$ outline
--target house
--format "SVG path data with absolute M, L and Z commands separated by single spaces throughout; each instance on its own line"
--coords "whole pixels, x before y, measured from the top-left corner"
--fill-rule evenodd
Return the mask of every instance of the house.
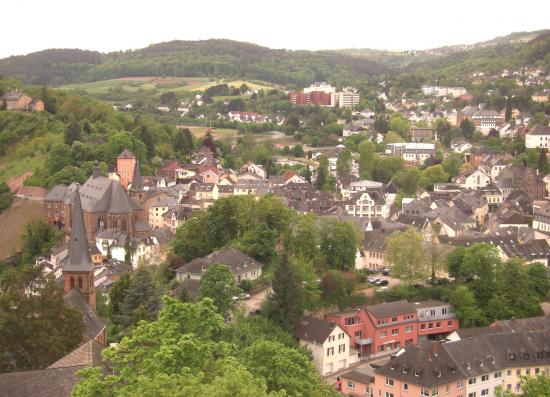
M 176 273 L 178 281 L 182 281 L 186 279 L 195 279 L 199 280 L 207 269 L 213 264 L 219 264 L 228 265 L 238 284 L 243 280 L 254 280 L 260 277 L 262 273 L 262 269 L 263 265 L 237 249 L 233 248 L 229 248 L 221 251 L 216 251 L 204 257 L 195 259 L 176 269 Z
M 404 159 L 406 163 L 411 164 L 419 165 L 424 164 L 427 159 L 434 156 L 436 152 L 435 149 L 435 145 L 431 143 L 392 143 L 387 145 L 386 153 L 389 155 L 399 156 Z
M 163 221 L 163 227 L 169 229 L 172 233 L 176 233 L 177 229 L 191 216 L 192 209 L 188 207 L 182 207 L 180 208 L 174 208 L 169 210 L 162 215 Z
M 550 126 L 545 126 L 537 124 L 526 131 L 525 138 L 525 144 L 526 148 L 534 148 L 547 149 L 549 148 L 550 130 Z
M 533 102 L 539 103 L 543 103 L 548 101 L 549 99 L 549 93 L 546 91 L 540 91 L 532 94 L 531 98 Z
M 162 198 L 158 196 L 155 201 L 149 205 L 148 218 L 148 223 L 152 229 L 156 229 L 160 228 L 164 226 L 164 222 L 163 215 L 172 208 L 176 207 L 178 204 L 178 199 L 171 197 L 166 197 Z
M 392 397 L 409 395 L 426 397 L 433 396 L 466 397 L 466 376 L 460 369 L 457 363 L 453 361 L 441 342 L 426 341 L 417 346 L 411 345 L 405 346 L 396 356 L 392 357 L 388 363 L 375 370 L 374 395 L 379 396 Z
M 491 183 L 491 178 L 486 174 L 479 169 L 474 169 L 461 174 L 454 178 L 454 183 L 465 189 L 477 189 L 485 187 Z
M 201 182 L 211 184 L 218 184 L 219 180 L 220 173 L 217 167 L 212 165 L 199 166 L 196 172 L 198 178 Z
M 440 340 L 459 328 L 459 321 L 457 317 L 453 312 L 452 304 L 435 300 L 427 300 L 429 301 L 415 302 L 414 304 L 416 308 L 418 325 L 418 342 L 428 339 Z
M 364 128 L 358 125 L 354 124 L 347 124 L 343 129 L 342 135 L 344 138 L 347 137 L 354 135 L 360 134 L 364 132 Z
M 467 215 L 474 219 L 479 225 L 483 225 L 488 215 L 489 209 L 488 203 L 484 196 L 479 194 L 471 193 L 462 193 L 456 197 L 451 201 L 452 205 L 458 208 Z
M 504 197 L 508 197 L 512 190 L 521 190 L 526 193 L 531 201 L 542 200 L 547 194 L 546 185 L 541 175 L 539 175 L 537 171 L 525 166 L 520 166 L 510 165 L 502 170 L 496 182 L 496 185 L 503 194 Z
M 341 393 L 346 396 L 374 396 L 373 384 L 374 382 L 374 377 L 366 372 L 365 369 L 361 369 L 357 368 L 347 372 L 341 375 Z
M 409 343 L 417 343 L 417 326 L 415 305 L 404 300 L 364 307 L 360 309 L 326 315 L 325 320 L 336 322 L 350 337 L 350 343 L 359 353 L 361 357 L 384 355 L 395 351 Z
M 411 126 L 410 131 L 410 137 L 412 142 L 430 142 L 437 136 L 434 128 L 430 127 L 423 127 Z
M 262 180 L 239 180 L 234 186 L 234 195 L 248 195 L 261 196 L 265 195 L 269 191 L 269 187 L 268 183 Z
M 241 172 L 247 172 L 251 174 L 255 175 L 262 179 L 266 179 L 267 177 L 267 173 L 263 166 L 262 165 L 258 165 L 251 162 L 247 163 L 241 167 Z
M 361 191 L 352 195 L 350 199 L 342 202 L 344 211 L 349 215 L 360 217 L 376 218 L 381 217 L 386 219 L 389 215 L 389 207 L 386 203 L 384 196 L 378 191 Z
M 285 172 L 281 175 L 284 186 L 290 183 L 297 184 L 303 183 L 307 183 L 308 182 L 304 178 L 299 175 L 294 171 L 288 171 Z
M 306 316 L 298 324 L 295 328 L 293 333 L 294 337 L 298 340 L 300 345 L 311 351 L 313 359 L 313 363 L 321 375 L 325 375 L 348 368 L 352 364 L 358 361 L 359 357 L 356 351 L 350 347 L 350 337 L 340 326 L 333 322 L 327 320 Z
M 16 91 L 12 91 L 5 94 L 0 98 L 0 109 L 4 109 L 8 111 L 23 112 L 40 111 L 44 111 L 44 103 L 40 100 L 35 100 L 23 92 Z
M 533 229 L 542 231 L 550 233 L 550 205 L 546 205 L 541 207 L 535 207 L 534 212 L 532 226 Z
M 471 118 L 472 121 L 476 127 L 476 129 L 484 135 L 488 135 L 492 129 L 497 129 L 504 121 L 504 117 L 498 112 L 494 110 L 479 110 L 472 115 Z
M 363 252 L 366 266 L 369 270 L 378 271 L 391 266 L 387 259 L 387 252 L 386 248 L 389 235 L 390 234 L 378 231 L 368 231 L 364 233 L 363 248 Z

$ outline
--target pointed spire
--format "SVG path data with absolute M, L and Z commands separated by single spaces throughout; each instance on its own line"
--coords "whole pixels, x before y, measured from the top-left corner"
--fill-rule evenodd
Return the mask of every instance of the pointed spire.
M 80 186 L 77 182 L 75 192 L 75 194 L 72 212 L 72 217 L 70 237 L 68 248 L 68 259 L 64 267 L 64 271 L 91 271 L 94 267 L 91 260 L 89 252 L 89 248 L 86 233 L 81 200 L 79 191 Z
M 130 190 L 133 191 L 138 191 L 142 189 L 141 182 L 141 176 L 139 163 L 136 159 L 136 162 L 134 166 L 133 173 Z

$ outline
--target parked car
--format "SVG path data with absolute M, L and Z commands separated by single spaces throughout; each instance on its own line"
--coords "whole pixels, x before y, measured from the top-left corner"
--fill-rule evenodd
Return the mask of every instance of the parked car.
M 376 292 L 384 292 L 388 290 L 389 288 L 387 286 L 383 286 L 381 287 L 376 289 Z
M 368 277 L 367 279 L 368 283 L 372 284 L 374 283 L 376 279 L 373 277 Z
M 247 293 L 242 293 L 236 296 L 233 296 L 232 299 L 234 301 L 241 300 L 245 300 L 250 299 L 251 295 Z
M 389 281 L 386 279 L 381 279 L 377 285 L 380 286 L 385 286 L 389 285 Z
M 382 274 L 386 276 L 389 276 L 390 274 L 390 270 L 389 268 L 385 268 L 382 270 Z

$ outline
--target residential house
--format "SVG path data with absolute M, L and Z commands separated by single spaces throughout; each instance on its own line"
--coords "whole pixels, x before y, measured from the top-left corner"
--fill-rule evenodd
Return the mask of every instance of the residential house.
M 32 98 L 23 92 L 16 91 L 12 91 L 5 94 L 0 98 L 0 109 L 4 109 L 8 111 L 24 112 L 39 111 L 44 111 L 44 103 L 40 100 L 36 100 Z
M 477 189 L 485 187 L 491 183 L 491 179 L 489 175 L 486 174 L 479 169 L 474 169 L 458 175 L 453 181 L 461 187 L 465 189 Z
M 498 112 L 494 110 L 479 110 L 472 115 L 471 118 L 472 121 L 476 127 L 476 129 L 484 135 L 488 135 L 492 129 L 498 129 L 501 124 L 504 123 L 504 117 Z
M 542 200 L 547 194 L 546 185 L 541 175 L 539 175 L 537 171 L 525 166 L 520 166 L 510 165 L 502 170 L 496 182 L 496 185 L 506 198 L 514 190 L 521 190 L 525 192 L 531 201 Z
M 420 165 L 424 164 L 427 159 L 434 156 L 436 152 L 435 149 L 435 145 L 431 143 L 413 143 L 392 143 L 387 145 L 386 153 L 389 155 L 393 155 L 402 157 L 405 161 L 406 164 L 415 165 Z
M 187 279 L 194 279 L 199 280 L 209 267 L 214 264 L 222 264 L 229 267 L 238 284 L 244 280 L 254 280 L 260 277 L 262 273 L 262 264 L 235 248 L 230 248 L 220 251 L 216 251 L 204 257 L 195 259 L 176 269 L 177 280 L 181 282 Z
M 431 127 L 423 127 L 411 126 L 410 131 L 410 137 L 412 142 L 431 142 L 434 138 L 437 139 L 437 135 L 435 129 Z
M 389 206 L 387 205 L 383 195 L 378 191 L 361 191 L 352 195 L 350 199 L 342 202 L 345 213 L 349 215 L 360 217 L 379 218 L 377 217 L 387 218 L 389 215 Z
M 525 148 L 532 148 L 547 149 L 549 148 L 550 130 L 550 126 L 546 126 L 537 124 L 526 131 L 525 136 Z
M 488 203 L 484 196 L 479 194 L 471 193 L 462 193 L 456 197 L 451 201 L 452 205 L 460 209 L 467 215 L 476 220 L 479 225 L 483 225 L 488 215 L 489 209 Z
M 164 226 L 164 221 L 163 216 L 166 212 L 172 208 L 176 207 L 178 204 L 178 199 L 171 197 L 166 197 L 162 198 L 158 197 L 155 201 L 149 205 L 149 211 L 148 220 L 149 224 L 152 229 L 156 229 L 160 228 Z
M 415 302 L 414 304 L 416 308 L 418 325 L 418 338 L 419 342 L 428 339 L 441 340 L 446 336 L 459 328 L 459 322 L 458 318 L 453 312 L 452 305 L 445 302 L 433 300 L 427 300 L 429 301 Z
M 343 138 L 363 133 L 365 131 L 364 128 L 358 125 L 354 124 L 348 124 L 343 128 L 343 132 L 342 134 Z
M 219 178 L 220 174 L 219 170 L 216 166 L 210 165 L 204 165 L 197 168 L 196 174 L 197 172 L 197 177 L 201 182 L 211 184 L 216 184 L 219 182 Z
M 175 208 L 171 209 L 164 213 L 162 217 L 163 219 L 163 227 L 168 229 L 175 234 L 177 230 L 191 215 L 192 209 L 188 207 L 182 207 L 180 208 Z
M 451 146 L 451 150 L 456 153 L 463 153 L 467 152 L 472 148 L 472 144 L 462 139 L 456 139 L 452 141 Z
M 266 179 L 267 177 L 267 173 L 263 166 L 262 165 L 258 165 L 251 162 L 247 163 L 241 167 L 241 172 L 247 172 L 251 174 L 255 175 L 262 179 Z
M 264 196 L 269 191 L 269 187 L 268 183 L 262 180 L 239 180 L 234 186 L 234 195 L 245 195 Z
M 346 396 L 369 397 L 374 397 L 374 392 L 373 388 L 374 378 L 372 375 L 368 374 L 366 370 L 358 368 L 350 371 L 346 372 L 341 375 L 341 393 Z
M 548 102 L 549 98 L 549 92 L 547 91 L 540 91 L 532 94 L 531 98 L 533 102 L 540 103 Z
M 325 375 L 348 368 L 352 364 L 358 361 L 359 357 L 356 351 L 350 347 L 350 337 L 340 326 L 333 322 L 322 319 L 318 319 L 310 316 L 305 316 L 298 324 L 295 328 L 293 334 L 296 339 L 298 339 L 300 345 L 311 351 L 313 359 L 313 363 L 321 375 Z

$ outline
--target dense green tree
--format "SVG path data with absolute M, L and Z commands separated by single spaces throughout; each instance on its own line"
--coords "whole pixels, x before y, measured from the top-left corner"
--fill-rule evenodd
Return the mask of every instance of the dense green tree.
M 295 144 L 292 150 L 292 155 L 295 157 L 304 157 L 305 153 L 304 152 L 302 145 L 297 144 L 296 146 Z
M 175 238 L 172 243 L 172 252 L 177 256 L 182 258 L 187 261 L 207 255 L 211 252 L 211 241 L 208 236 L 206 213 L 199 213 L 189 219 L 177 229 Z
M 461 285 L 455 288 L 450 294 L 448 298 L 450 303 L 453 305 L 455 314 L 459 317 L 461 328 L 466 328 L 484 325 L 486 324 L 483 314 L 477 303 L 475 298 L 468 288 L 468 287 Z
M 294 270 L 289 262 L 288 257 L 284 256 L 281 262 L 277 267 L 274 274 L 272 282 L 272 293 L 268 298 L 264 305 L 264 309 L 266 316 L 286 330 L 291 331 L 303 315 L 303 305 L 301 287 L 298 281 Z
M 358 146 L 359 158 L 359 171 L 362 177 L 367 178 L 371 178 L 374 170 L 374 160 L 375 146 L 373 142 L 365 140 L 361 142 Z
M 25 231 L 22 237 L 22 256 L 21 261 L 25 264 L 32 264 L 37 257 L 46 254 L 59 243 L 61 236 L 61 232 L 52 228 L 42 220 L 38 219 L 29 223 L 25 227 Z
M 539 263 L 536 263 L 529 266 L 527 270 L 530 285 L 528 289 L 536 293 L 540 301 L 544 301 L 547 299 L 550 292 L 550 280 L 547 274 L 547 269 L 544 265 Z
M 399 171 L 404 169 L 404 161 L 401 157 L 397 156 L 390 156 L 386 157 L 376 157 L 373 175 L 373 179 L 380 182 L 387 183 L 391 180 L 393 176 L 397 174 Z
M 4 210 L 10 207 L 13 199 L 13 195 L 10 189 L 5 182 L 0 182 L 0 213 Z
M 409 284 L 420 281 L 426 280 L 430 273 L 430 269 L 426 255 L 422 243 L 422 236 L 411 227 L 407 227 L 404 231 L 399 231 L 392 234 L 388 240 L 387 246 L 388 262 L 391 263 L 392 275 L 405 281 Z
M 179 129 L 174 133 L 173 146 L 175 150 L 185 155 L 189 155 L 193 151 L 194 147 L 193 138 L 192 134 L 190 130 L 186 128 L 182 129 Z
M 68 145 L 62 144 L 54 144 L 51 149 L 46 159 L 45 163 L 45 167 L 46 175 L 52 175 L 66 167 L 71 165 L 71 149 Z
M 451 153 L 443 160 L 442 165 L 444 170 L 451 178 L 456 176 L 460 173 L 463 162 L 463 155 L 459 153 Z
M 351 175 L 352 169 L 353 161 L 350 149 L 346 149 L 339 153 L 336 164 L 336 169 L 338 177 L 343 177 Z
M 4 272 L 0 275 L 0 372 L 20 370 L 32 370 L 45 368 L 71 351 L 81 343 L 85 326 L 81 314 L 77 311 L 64 305 L 63 298 L 63 291 L 51 277 L 44 276 L 42 267 L 29 266 L 19 269 L 11 269 Z
M 73 121 L 65 128 L 64 135 L 64 143 L 70 146 L 73 142 L 82 140 L 81 139 L 81 128 L 79 124 L 75 121 Z
M 320 242 L 319 232 L 317 224 L 318 220 L 316 215 L 312 214 L 305 214 L 301 215 L 297 215 L 292 221 L 285 239 L 285 248 L 290 254 L 304 259 L 307 261 L 314 262 L 319 258 L 320 252 L 319 248 Z
M 119 323 L 127 326 L 136 324 L 141 320 L 151 321 L 155 319 L 160 309 L 160 294 L 150 271 L 146 266 L 139 266 L 132 276 L 128 287 L 125 294 L 124 299 L 120 307 L 120 315 L 115 319 Z
M 443 183 L 448 182 L 449 176 L 444 170 L 443 166 L 441 164 L 433 165 L 423 170 L 421 176 L 418 183 L 427 189 L 429 188 L 431 189 L 435 183 Z
M 504 305 L 512 312 L 515 317 L 530 317 L 538 315 L 540 311 L 538 295 L 531 288 L 531 281 L 527 272 L 527 269 L 522 259 L 516 258 L 512 258 L 502 265 L 498 276 L 499 290 L 503 300 Z
M 459 127 L 463 135 L 467 140 L 471 140 L 476 129 L 476 128 L 473 122 L 468 119 L 463 119 L 465 120 L 462 120 Z
M 199 288 L 199 298 L 211 298 L 218 311 L 224 318 L 228 318 L 232 310 L 235 306 L 235 301 L 233 297 L 238 295 L 240 290 L 237 286 L 233 275 L 230 269 L 227 265 L 219 264 L 212 264 L 201 277 Z
M 146 396 L 209 397 L 280 397 L 284 395 L 329 397 L 337 395 L 318 376 L 304 353 L 289 346 L 292 340 L 268 323 L 259 323 L 260 319 L 237 320 L 237 324 L 225 324 L 222 316 L 218 314 L 211 300 L 205 299 L 194 304 L 180 302 L 170 298 L 164 298 L 164 307 L 156 321 L 140 323 L 130 336 L 122 340 L 117 347 L 107 349 L 102 353 L 112 369 L 108 375 L 102 373 L 100 368 L 91 368 L 81 371 L 81 380 L 72 393 L 77 397 L 106 396 L 126 396 L 135 395 Z
M 351 273 L 344 273 L 334 270 L 329 270 L 321 277 L 320 287 L 321 297 L 325 305 L 336 305 L 341 309 L 349 307 L 352 302 L 352 298 L 355 284 L 355 276 Z
M 334 269 L 345 271 L 352 271 L 355 267 L 355 261 L 358 245 L 358 234 L 351 223 L 347 222 L 343 222 L 333 218 L 324 219 L 321 225 L 320 238 L 320 250 L 328 266 Z
M 155 144 L 152 136 L 147 126 L 144 125 L 140 127 L 139 132 L 139 138 L 143 144 L 144 144 L 146 149 L 147 159 L 152 159 L 155 153 Z
M 119 318 L 122 314 L 122 307 L 125 297 L 130 286 L 130 273 L 126 272 L 121 275 L 119 280 L 114 283 L 112 287 L 109 291 L 110 313 L 110 318 L 114 321 Z
M 237 247 L 247 254 L 260 261 L 266 263 L 270 261 L 276 254 L 275 247 L 277 235 L 277 231 L 269 228 L 266 223 L 262 223 L 253 229 L 245 232 L 241 238 L 236 243 Z
M 319 159 L 319 167 L 317 171 L 317 177 L 315 185 L 318 190 L 326 190 L 329 179 L 330 181 L 329 174 L 329 166 L 328 159 L 325 155 L 321 155 Z
M 500 397 L 550 397 L 550 378 L 546 373 L 541 373 L 538 375 L 532 376 L 522 377 L 521 382 L 521 393 L 518 394 L 514 393 L 510 390 L 506 390 L 499 386 L 497 388 L 495 392 L 495 396 Z

